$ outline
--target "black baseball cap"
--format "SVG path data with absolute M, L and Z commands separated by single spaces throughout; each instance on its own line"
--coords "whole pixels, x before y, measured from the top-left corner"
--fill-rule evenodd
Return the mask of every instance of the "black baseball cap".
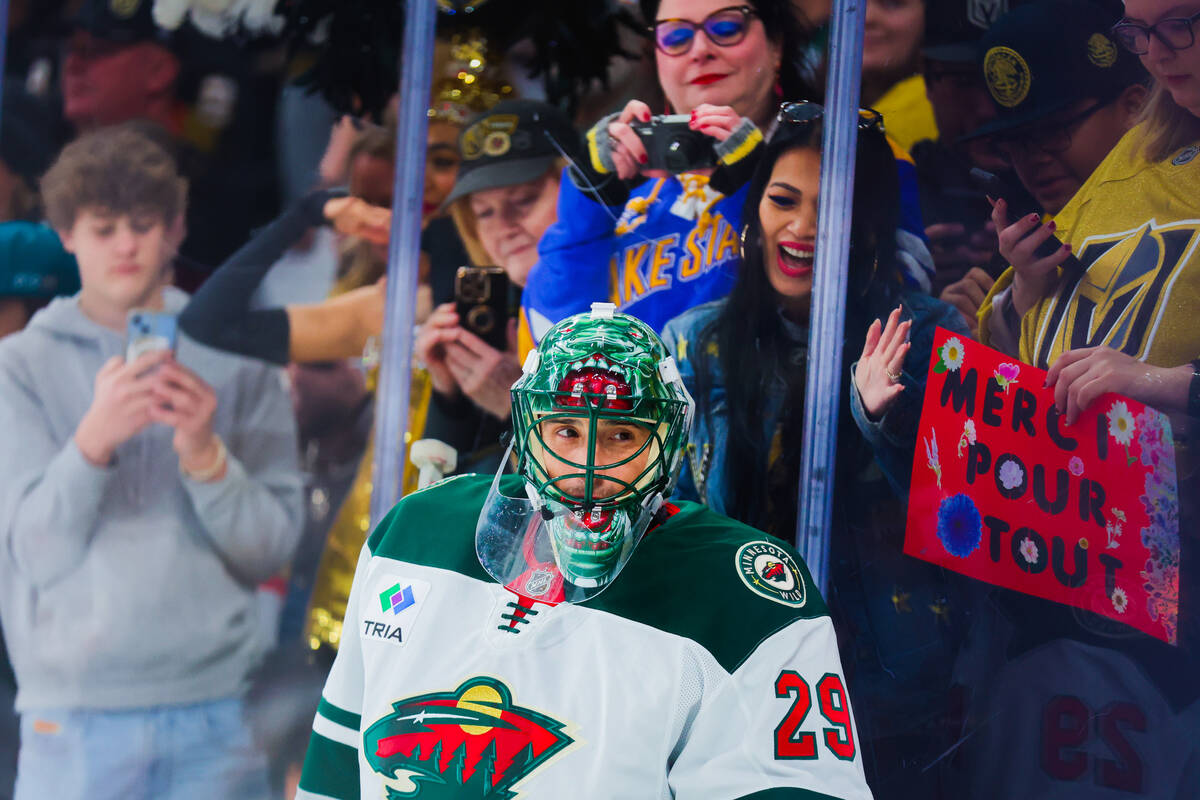
M 475 192 L 518 184 L 537 178 L 551 168 L 562 150 L 572 158 L 577 157 L 580 147 L 580 138 L 566 114 L 554 106 L 541 102 L 525 100 L 506 100 L 469 120 L 459 138 L 460 162 L 455 185 L 444 205 Z
M 162 42 L 165 35 L 154 22 L 152 11 L 154 0 L 84 0 L 73 21 L 76 30 L 83 30 L 102 40 L 122 44 L 131 44 L 149 40 Z
M 1107 103 L 1129 86 L 1148 79 L 1139 59 L 1118 46 L 1109 33 L 1117 18 L 1111 10 L 1085 0 L 1046 0 L 1017 7 L 995 23 L 979 42 L 979 56 L 985 82 L 998 113 L 993 120 L 967 136 L 963 140 L 1009 131 L 1035 122 L 1090 97 Z
M 982 36 L 995 22 L 1012 8 L 1020 4 L 1019 0 L 926 0 L 925 23 L 922 52 L 926 58 L 937 61 L 972 64 L 978 60 L 978 45 Z

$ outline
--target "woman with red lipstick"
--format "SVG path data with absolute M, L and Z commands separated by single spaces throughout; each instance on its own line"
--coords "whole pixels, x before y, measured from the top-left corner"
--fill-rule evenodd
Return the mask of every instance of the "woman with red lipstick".
M 620 112 L 601 119 L 587 136 L 589 152 L 561 183 L 558 219 L 539 243 L 539 261 L 531 273 L 522 303 L 535 342 L 553 322 L 587 309 L 594 300 L 608 299 L 657 330 L 671 318 L 696 305 L 724 296 L 734 283 L 740 261 L 737 247 L 746 182 L 753 167 L 755 147 L 773 124 L 773 111 L 782 97 L 813 96 L 797 64 L 805 38 L 796 11 L 789 0 L 641 0 L 642 11 L 656 43 L 656 72 L 668 108 L 633 99 Z M 649 155 L 630 123 L 648 121 L 655 113 L 685 115 L 689 128 L 713 146 L 718 166 L 675 174 L 642 171 Z
M 1200 1 L 1126 0 L 1125 14 L 1110 31 L 1118 45 L 1136 54 L 1155 81 L 1142 121 L 1123 137 L 1065 207 L 1047 225 L 1026 217 L 1009 225 L 1002 207 L 992 214 L 1000 231 L 1000 250 L 1012 266 L 996 283 L 980 312 L 981 325 L 997 340 L 1017 342 L 1021 360 L 1048 370 L 1058 404 L 1070 424 L 1104 392 L 1118 392 L 1165 411 L 1200 416 L 1200 355 L 1200 335 L 1194 321 L 1200 302 L 1200 271 L 1196 243 L 1200 236 L 1200 45 L 1196 40 Z M 1065 244 L 1056 253 L 1039 259 L 1033 251 L 1052 234 Z M 1082 269 L 1059 269 L 1073 253 Z
M 865 111 L 859 131 L 846 312 L 847 362 L 861 349 L 860 361 L 846 367 L 838 445 L 830 602 L 844 658 L 855 665 L 857 704 L 861 737 L 871 742 L 867 778 L 878 791 L 878 779 L 904 771 L 910 796 L 938 796 L 920 789 L 933 776 L 902 768 L 903 763 L 931 763 L 944 748 L 936 719 L 954 644 L 933 614 L 894 614 L 886 598 L 898 583 L 914 593 L 912 609 L 936 604 L 945 589 L 937 569 L 900 557 L 904 506 L 887 485 L 906 493 L 934 328 L 939 325 L 966 334 L 966 324 L 953 308 L 926 295 L 905 291 L 899 280 L 893 233 L 900 208 L 897 169 L 877 115 Z M 728 298 L 696 307 L 668 323 L 663 336 L 697 405 L 691 434 L 675 497 L 704 502 L 716 510 L 787 540 L 794 538 L 804 415 L 806 362 L 809 357 L 808 330 L 820 179 L 821 106 L 789 103 L 749 185 L 744 216 L 742 269 Z

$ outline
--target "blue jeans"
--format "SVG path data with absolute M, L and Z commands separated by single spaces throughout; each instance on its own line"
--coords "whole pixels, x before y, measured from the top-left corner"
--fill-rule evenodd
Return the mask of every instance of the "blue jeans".
M 266 759 L 251 739 L 241 699 L 229 699 L 191 705 L 117 711 L 47 710 L 22 714 L 15 800 L 227 800 L 261 800 L 269 796 Z

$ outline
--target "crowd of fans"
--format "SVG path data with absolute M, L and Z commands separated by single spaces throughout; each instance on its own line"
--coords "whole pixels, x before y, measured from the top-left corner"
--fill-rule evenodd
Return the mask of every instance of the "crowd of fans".
M 849 255 L 828 604 L 848 685 L 867 780 L 876 797 L 1200 797 L 1200 642 L 1195 438 L 1200 416 L 1200 262 L 1200 3 L 1169 0 L 870 0 L 867 7 Z M 291 82 L 307 58 L 264 38 L 246 43 L 163 26 L 151 0 L 11 1 L 0 123 L 0 797 L 292 798 L 326 675 L 339 647 L 354 568 L 369 531 L 373 421 L 396 169 L 394 106 L 375 121 L 341 115 Z M 696 405 L 674 499 L 698 503 L 789 542 L 795 538 L 809 358 L 809 319 L 818 226 L 828 5 L 784 0 L 613 0 L 648 26 L 630 48 L 640 80 L 595 86 L 574 117 L 520 78 L 513 54 L 490 53 L 496 90 L 464 92 L 458 56 L 440 43 L 438 69 L 458 89 L 434 90 L 428 138 L 409 434 L 406 493 L 441 475 L 496 472 L 513 432 L 512 386 L 552 325 L 605 300 L 658 331 Z M 1174 645 L 1015 591 L 990 586 L 904 554 L 906 512 L 918 427 L 938 327 L 1045 370 L 1067 425 L 1109 391 L 1167 412 L 1174 432 L 1179 504 L 1178 636 Z M 661 114 L 677 115 L 688 145 L 670 154 L 647 132 Z

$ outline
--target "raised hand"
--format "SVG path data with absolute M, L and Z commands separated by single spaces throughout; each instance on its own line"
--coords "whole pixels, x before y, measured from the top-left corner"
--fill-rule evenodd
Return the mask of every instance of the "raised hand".
M 955 307 L 966 321 L 973 337 L 978 335 L 978 312 L 987 294 L 995 283 L 988 273 L 977 267 L 973 267 L 958 281 L 947 286 L 942 292 L 939 299 Z
M 905 388 L 900 381 L 904 360 L 910 347 L 907 337 L 911 326 L 911 320 L 900 322 L 901 308 L 896 308 L 889 316 L 885 326 L 877 319 L 869 327 L 861 356 L 855 368 L 853 379 L 861 397 L 864 409 L 872 420 L 879 420 Z
M 992 219 L 999 233 L 999 251 L 1014 269 L 1013 292 L 1014 308 L 1021 317 L 1027 312 L 1052 288 L 1057 276 L 1056 269 L 1071 256 L 1070 244 L 1065 244 L 1049 256 L 1038 258 L 1034 252 L 1042 243 L 1055 234 L 1056 228 L 1054 220 L 1042 225 L 1037 214 L 1031 214 L 1009 223 L 1007 215 L 1007 204 L 1002 198 L 993 203 Z
M 152 390 L 158 378 L 154 367 L 161 367 L 170 357 L 168 350 L 147 352 L 128 364 L 121 356 L 114 356 L 101 367 L 94 381 L 94 393 L 92 403 L 77 427 L 74 438 L 77 447 L 88 461 L 99 467 L 111 463 L 116 448 L 143 430 L 153 421 L 152 408 L 156 401 Z
M 496 350 L 469 331 L 459 328 L 453 341 L 446 345 L 446 364 L 464 393 L 480 408 L 501 419 L 507 418 L 511 412 L 511 386 L 521 376 L 521 367 L 517 360 L 515 344 L 516 332 L 515 320 L 509 320 L 509 348 L 505 351 Z
M 360 198 L 348 196 L 327 200 L 323 208 L 324 215 L 339 233 L 360 238 L 376 244 L 387 245 L 390 236 L 391 214 L 390 209 L 372 205 Z
M 741 123 L 742 117 L 729 106 L 717 106 L 709 104 L 701 104 L 692 111 L 689 127 L 713 138 L 720 142 L 724 142 Z
M 217 406 L 217 397 L 210 385 L 197 375 L 171 358 L 165 361 L 153 375 L 152 391 L 155 401 L 151 408 L 151 418 L 174 429 L 173 446 L 179 457 L 180 465 L 186 472 L 200 472 L 212 466 L 219 456 L 220 446 L 212 427 L 213 419 Z

